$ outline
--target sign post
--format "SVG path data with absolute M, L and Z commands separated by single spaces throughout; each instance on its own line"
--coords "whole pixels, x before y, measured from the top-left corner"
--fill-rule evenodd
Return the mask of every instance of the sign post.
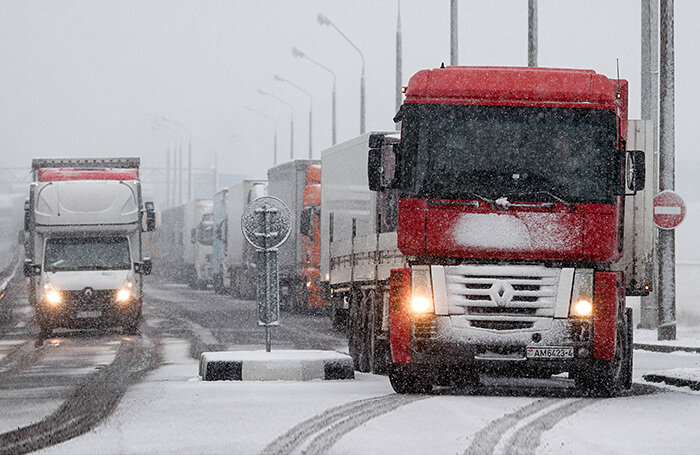
M 287 206 L 279 199 L 269 196 L 265 196 L 256 199 L 247 205 L 243 213 L 241 220 L 242 231 L 245 238 L 257 251 L 256 259 L 257 273 L 256 293 L 258 308 L 258 325 L 265 326 L 266 342 L 266 351 L 271 352 L 271 338 L 270 327 L 279 325 L 279 282 L 277 257 L 278 247 L 286 241 L 290 233 L 291 227 L 291 213 Z
M 660 266 L 659 277 L 658 330 L 657 339 L 662 340 L 676 340 L 675 270 L 675 244 L 674 229 L 683 221 L 686 211 L 685 203 L 675 191 L 665 190 L 655 196 L 653 203 L 653 216 L 656 226 L 660 229 L 659 236 L 659 262 Z

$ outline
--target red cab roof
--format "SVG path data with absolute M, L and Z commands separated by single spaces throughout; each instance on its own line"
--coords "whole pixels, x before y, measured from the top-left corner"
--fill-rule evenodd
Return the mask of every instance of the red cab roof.
M 38 168 L 38 182 L 59 181 L 84 180 L 116 180 L 123 181 L 139 179 L 138 170 L 137 168 L 130 169 L 126 168 L 116 169 L 112 168 L 104 169 L 85 169 L 63 168 Z
M 617 96 L 618 89 L 626 105 L 627 87 L 627 80 L 612 80 L 591 70 L 514 67 L 447 67 L 436 69 L 419 71 L 410 79 L 406 92 L 406 103 L 427 103 L 532 106 L 545 107 L 570 107 L 611 108 L 619 107 Z

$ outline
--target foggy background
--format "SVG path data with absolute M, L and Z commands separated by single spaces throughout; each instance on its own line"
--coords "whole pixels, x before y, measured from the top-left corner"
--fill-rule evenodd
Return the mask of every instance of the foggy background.
M 359 82 L 361 65 L 359 56 L 331 27 L 318 25 L 316 17 L 321 11 L 363 51 L 366 61 L 367 129 L 393 129 L 397 1 L 384 0 L 117 1 L 52 1 L 0 0 L 0 168 L 28 168 L 33 157 L 141 156 L 143 168 L 165 168 L 167 149 L 192 141 L 194 168 L 211 169 L 216 160 L 218 173 L 264 177 L 272 164 L 273 122 L 243 109 L 244 104 L 275 117 L 278 127 L 278 163 L 289 159 L 289 108 L 273 99 L 257 93 L 258 88 L 274 94 L 294 105 L 295 158 L 308 158 L 308 97 L 273 77 L 276 73 L 309 91 L 313 97 L 314 159 L 331 143 L 331 76 L 310 62 L 291 56 L 292 45 L 334 71 L 337 77 L 338 141 L 343 141 L 359 134 Z M 619 58 L 620 76 L 630 81 L 630 118 L 640 118 L 640 0 L 593 1 L 538 0 L 538 66 L 589 68 L 614 79 Z M 700 260 L 693 233 L 700 224 L 694 213 L 700 192 L 696 181 L 700 167 L 694 134 L 700 119 L 697 108 L 700 71 L 697 21 L 700 3 L 689 0 L 675 1 L 676 120 L 676 188 L 689 205 L 689 216 L 678 230 L 678 261 Z M 459 2 L 459 64 L 466 65 L 527 66 L 527 0 L 463 0 Z M 401 0 L 404 85 L 417 70 L 449 63 L 449 0 Z

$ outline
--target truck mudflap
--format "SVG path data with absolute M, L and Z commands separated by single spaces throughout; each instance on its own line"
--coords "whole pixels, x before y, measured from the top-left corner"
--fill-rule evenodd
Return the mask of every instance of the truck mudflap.
M 391 288 L 390 295 L 390 339 L 392 359 L 394 363 L 411 363 L 411 316 L 408 309 L 408 302 L 410 301 L 411 287 L 411 275 L 409 267 L 408 268 L 392 269 L 390 273 L 390 284 Z
M 596 272 L 595 275 L 593 329 L 593 358 L 610 361 L 615 359 L 615 353 L 617 329 L 618 317 L 618 304 L 619 300 L 618 287 L 621 277 L 619 272 Z

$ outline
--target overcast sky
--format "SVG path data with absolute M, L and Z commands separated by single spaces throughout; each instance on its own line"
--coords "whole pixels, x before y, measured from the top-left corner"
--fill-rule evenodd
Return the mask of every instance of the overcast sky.
M 359 133 L 359 55 L 332 29 L 316 22 L 319 11 L 328 16 L 363 52 L 366 59 L 367 129 L 393 129 L 395 36 L 397 1 L 385 0 L 94 1 L 54 1 L 0 0 L 0 156 L 3 166 L 27 166 L 33 156 L 139 155 L 147 167 L 164 166 L 167 147 L 191 135 L 196 166 L 211 166 L 217 154 L 220 171 L 262 176 L 272 163 L 273 126 L 271 121 L 242 109 L 245 104 L 274 116 L 278 128 L 280 161 L 289 157 L 289 108 L 256 92 L 259 88 L 273 93 L 294 105 L 295 157 L 308 157 L 308 97 L 295 89 L 272 78 L 277 73 L 311 92 L 314 104 L 314 157 L 331 142 L 330 102 L 331 76 L 305 60 L 292 57 L 291 48 L 296 46 L 337 73 L 339 140 L 345 140 Z M 539 0 L 539 66 L 589 68 L 614 78 L 619 57 L 621 77 L 630 80 L 630 117 L 639 117 L 640 31 L 640 0 Z M 461 0 L 459 12 L 459 63 L 465 65 L 527 65 L 527 0 Z M 698 159 L 693 135 L 699 122 L 697 82 L 700 78 L 697 18 L 700 2 L 680 0 L 675 3 L 676 33 L 676 137 L 678 164 Z M 449 62 L 449 0 L 401 0 L 404 58 L 403 83 L 416 71 Z

